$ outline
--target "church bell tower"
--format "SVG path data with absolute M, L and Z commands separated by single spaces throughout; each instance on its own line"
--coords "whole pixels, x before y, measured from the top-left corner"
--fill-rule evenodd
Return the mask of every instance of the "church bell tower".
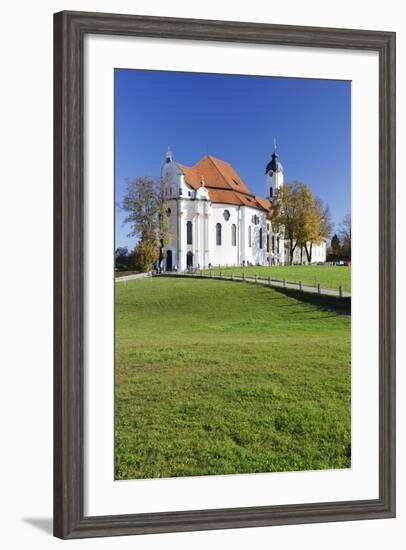
M 267 164 L 265 173 L 266 175 L 266 198 L 273 200 L 275 196 L 276 191 L 283 185 L 284 180 L 284 176 L 283 167 L 279 160 L 279 157 L 277 153 L 276 142 L 274 138 L 274 147 L 271 160 Z

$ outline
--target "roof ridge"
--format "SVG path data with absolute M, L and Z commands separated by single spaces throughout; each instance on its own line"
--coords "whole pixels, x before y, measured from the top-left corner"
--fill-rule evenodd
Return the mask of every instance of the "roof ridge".
M 216 158 L 210 155 L 207 155 L 207 156 L 211 162 L 215 167 L 217 171 L 220 175 L 222 179 L 231 191 L 232 190 L 233 190 L 231 186 L 219 168 L 215 161 L 221 159 L 216 159 Z

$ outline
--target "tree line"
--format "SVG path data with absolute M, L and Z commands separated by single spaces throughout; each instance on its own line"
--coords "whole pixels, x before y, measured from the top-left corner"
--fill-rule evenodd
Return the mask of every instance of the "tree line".
M 337 261 L 341 260 L 346 261 L 351 261 L 351 214 L 347 213 L 338 227 L 338 234 L 336 233 L 332 236 L 330 245 L 327 251 L 327 261 Z

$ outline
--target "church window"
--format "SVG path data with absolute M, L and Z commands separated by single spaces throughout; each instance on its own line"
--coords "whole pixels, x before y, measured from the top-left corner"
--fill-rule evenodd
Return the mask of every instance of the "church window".
M 230 217 L 230 212 L 227 210 L 226 209 L 223 213 L 223 218 L 224 216 L 225 221 L 228 221 Z
M 216 226 L 216 245 L 221 245 L 222 243 L 222 227 L 220 223 L 217 223 Z
M 172 196 L 172 189 L 170 186 L 169 191 L 169 196 Z
M 273 198 L 273 187 L 270 187 L 270 198 Z
M 192 192 L 188 191 L 188 196 L 191 197 L 191 193 Z
M 186 225 L 187 233 L 187 244 L 190 245 L 193 243 L 192 238 L 192 222 L 190 221 L 188 221 Z
M 269 234 L 267 234 L 266 237 L 266 249 L 268 253 L 269 251 Z
M 275 238 L 276 237 L 272 236 L 272 251 L 274 254 L 275 250 Z
M 261 250 L 263 247 L 263 232 L 262 228 L 260 228 L 259 233 L 259 246 Z
M 277 241 L 277 252 L 279 255 L 280 251 L 280 239 L 278 236 Z
M 248 247 L 251 247 L 252 245 L 252 230 L 251 226 L 248 226 Z
M 179 195 L 182 195 L 182 190 L 183 189 L 179 188 Z
M 169 207 L 166 212 L 167 216 L 170 216 L 171 214 L 171 210 Z
M 236 233 L 237 233 L 236 229 L 236 225 L 234 224 L 232 224 L 232 246 L 236 246 Z

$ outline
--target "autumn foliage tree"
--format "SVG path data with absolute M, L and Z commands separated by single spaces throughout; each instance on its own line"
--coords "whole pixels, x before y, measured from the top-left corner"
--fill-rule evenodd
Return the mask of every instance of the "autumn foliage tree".
M 148 175 L 144 175 L 128 181 L 126 191 L 120 206 L 128 214 L 123 223 L 130 225 L 129 237 L 135 237 L 139 239 L 134 252 L 136 268 L 145 271 L 151 270 L 157 260 L 161 261 L 163 257 L 163 248 L 171 241 L 170 224 L 167 203 L 164 194 L 164 182 L 163 178 L 155 179 Z
M 136 246 L 134 252 L 134 268 L 140 271 L 143 272 L 151 271 L 159 257 L 159 252 L 155 242 L 150 240 L 144 240 L 139 241 Z
M 313 244 L 319 244 L 328 237 L 331 231 L 331 226 L 330 215 L 328 206 L 323 205 L 321 201 L 314 195 L 308 186 L 301 182 L 294 181 L 290 183 L 286 183 L 278 189 L 275 195 L 273 221 L 273 225 L 278 226 L 283 230 L 285 237 L 289 244 L 289 263 L 293 262 L 294 253 L 297 247 L 304 249 L 309 263 L 311 262 Z
M 328 205 L 323 205 L 322 201 L 316 197 L 313 196 L 313 202 L 310 207 L 304 232 L 302 245 L 305 250 L 308 262 L 311 263 L 312 259 L 313 244 L 320 244 L 330 236 L 332 230 L 332 226 L 329 208 Z

